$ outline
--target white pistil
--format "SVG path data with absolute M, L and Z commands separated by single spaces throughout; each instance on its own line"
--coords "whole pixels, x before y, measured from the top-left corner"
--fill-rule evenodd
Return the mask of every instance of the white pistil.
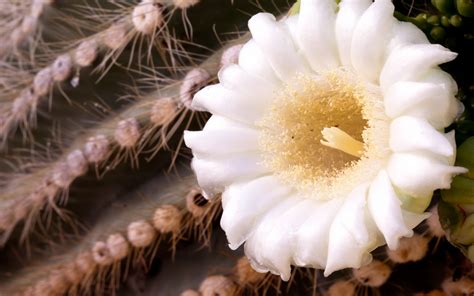
M 322 145 L 336 149 L 359 158 L 361 157 L 364 151 L 364 143 L 356 140 L 348 134 L 336 127 L 331 127 L 329 128 L 324 128 L 321 132 L 323 136 L 324 140 L 320 141 Z

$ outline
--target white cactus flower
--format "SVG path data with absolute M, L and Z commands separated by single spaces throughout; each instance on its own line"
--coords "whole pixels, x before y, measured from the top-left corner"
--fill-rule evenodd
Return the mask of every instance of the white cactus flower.
M 301 0 L 300 13 L 278 21 L 271 14 L 261 13 L 251 18 L 248 25 L 253 38 L 241 48 L 238 63 L 225 66 L 219 73 L 219 84 L 206 87 L 194 96 L 193 107 L 213 114 L 202 131 L 185 132 L 185 143 L 193 152 L 192 166 L 205 195 L 210 198 L 222 192 L 223 216 L 220 224 L 225 231 L 231 248 L 235 249 L 245 243 L 245 252 L 257 271 L 274 273 L 288 281 L 292 265 L 325 269 L 325 276 L 344 268 L 358 268 L 370 262 L 372 250 L 385 244 L 391 249 L 396 249 L 400 238 L 412 236 L 414 227 L 430 215 L 424 213 L 435 189 L 449 188 L 452 176 L 465 172 L 465 168 L 453 167 L 456 149 L 453 132 L 445 134 L 443 129 L 451 124 L 462 108 L 456 98 L 457 86 L 451 76 L 440 69 L 437 65 L 453 60 L 456 54 L 439 45 L 430 44 L 424 34 L 411 23 L 401 22 L 393 17 L 394 5 L 388 0 L 342 0 L 338 7 L 333 0 Z

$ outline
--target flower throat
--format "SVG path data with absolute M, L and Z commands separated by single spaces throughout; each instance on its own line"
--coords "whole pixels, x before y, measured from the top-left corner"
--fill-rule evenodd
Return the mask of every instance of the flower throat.
M 286 180 L 297 183 L 298 187 L 330 182 L 339 176 L 341 172 L 351 168 L 363 155 L 365 150 L 364 137 L 363 133 L 367 126 L 367 122 L 363 116 L 363 94 L 355 84 L 350 84 L 343 73 L 331 73 L 317 77 L 301 76 L 280 92 L 269 110 L 258 124 L 262 130 L 259 144 L 263 148 L 265 164 L 278 173 Z

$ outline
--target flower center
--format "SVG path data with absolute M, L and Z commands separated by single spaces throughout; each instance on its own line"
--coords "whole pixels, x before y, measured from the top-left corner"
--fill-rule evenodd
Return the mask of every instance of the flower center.
M 332 198 L 329 192 L 335 183 L 341 184 L 342 179 L 353 171 L 363 159 L 368 158 L 367 153 L 371 145 L 370 135 L 371 121 L 368 117 L 370 112 L 366 112 L 368 102 L 365 88 L 352 81 L 349 74 L 341 70 L 337 70 L 320 76 L 301 76 L 281 90 L 277 95 L 271 107 L 258 124 L 262 131 L 259 144 L 263 151 L 265 164 L 286 181 L 300 189 L 316 192 L 318 199 Z

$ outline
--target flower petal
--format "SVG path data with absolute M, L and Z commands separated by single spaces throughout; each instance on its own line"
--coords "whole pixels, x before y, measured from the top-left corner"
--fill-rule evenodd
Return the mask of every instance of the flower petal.
M 277 22 L 273 15 L 266 13 L 260 13 L 250 18 L 248 25 L 253 38 L 264 54 L 265 57 L 274 70 L 277 75 L 281 80 L 286 81 L 294 78 L 295 74 L 300 73 L 306 73 L 308 70 L 305 62 L 298 52 L 286 26 L 284 22 Z
M 221 220 L 221 227 L 225 232 L 231 249 L 237 249 L 248 237 L 254 229 L 254 227 L 268 210 L 288 197 L 291 193 L 289 187 L 282 185 L 280 180 L 272 176 L 266 176 L 248 182 L 236 183 L 229 186 L 222 196 L 222 204 L 224 209 Z
M 335 199 L 320 203 L 314 202 L 311 206 L 311 213 L 305 223 L 303 223 L 297 232 L 296 237 L 296 250 L 294 260 L 298 266 L 306 266 L 316 268 L 323 268 L 326 266 L 327 260 L 329 236 L 329 231 L 331 224 L 343 201 L 342 199 Z
M 418 151 L 420 150 L 430 152 L 443 156 L 449 157 L 453 155 L 456 147 L 451 145 L 444 133 L 437 131 L 430 123 L 423 119 L 409 116 L 401 116 L 392 121 L 390 128 L 390 133 L 389 144 L 391 149 L 396 152 L 403 152 Z
M 247 254 L 251 253 L 253 257 L 258 258 L 258 262 L 265 263 L 266 266 L 271 266 L 271 270 L 280 276 L 285 281 L 289 280 L 291 273 L 291 265 L 293 262 L 293 256 L 295 249 L 295 235 L 300 225 L 306 221 L 310 215 L 312 209 L 311 205 L 315 201 L 310 199 L 302 199 L 295 196 L 290 196 L 293 202 L 293 206 L 282 208 L 281 212 L 272 210 L 270 215 L 266 215 L 264 219 L 259 225 L 256 232 L 248 240 Z M 253 246 L 251 251 L 249 246 Z
M 272 67 L 266 59 L 265 55 L 256 43 L 255 40 L 251 39 L 241 49 L 239 55 L 239 65 L 247 72 L 254 75 L 266 80 L 270 83 L 275 84 L 281 82 L 274 71 Z
M 340 65 L 335 37 L 335 16 L 336 2 L 331 0 L 301 0 L 301 4 L 298 22 L 298 31 L 297 40 L 309 63 L 314 71 L 318 72 L 322 70 L 331 69 Z
M 391 249 L 397 248 L 400 238 L 414 234 L 412 229 L 427 217 L 421 214 L 436 188 L 448 188 L 454 175 L 466 172 L 464 168 L 452 166 L 455 158 L 454 133 L 443 134 L 442 129 L 451 123 L 460 110 L 459 104 L 455 97 L 457 86 L 451 76 L 437 66 L 457 56 L 442 46 L 429 44 L 425 35 L 412 24 L 397 21 L 393 16 L 394 7 L 390 0 L 342 0 L 336 17 L 336 3 L 332 0 L 301 0 L 301 14 L 287 17 L 277 22 L 273 15 L 262 13 L 250 18 L 249 28 L 253 37 L 240 51 L 239 63 L 226 66 L 218 74 L 220 84 L 204 88 L 195 95 L 193 107 L 214 113 L 202 131 L 185 133 L 185 143 L 194 151 L 192 166 L 206 198 L 222 191 L 223 213 L 220 226 L 225 230 L 231 248 L 235 249 L 245 243 L 244 249 L 253 267 L 259 271 L 270 271 L 286 280 L 291 277 L 291 264 L 325 269 L 326 276 L 337 270 L 350 267 L 357 268 L 371 260 L 371 251 L 386 242 Z M 363 181 L 350 179 L 352 190 L 350 194 L 329 200 L 310 199 L 276 176 L 279 172 L 271 171 L 263 161 L 259 145 L 260 127 L 255 126 L 267 112 L 281 86 L 298 87 L 298 73 L 314 77 L 324 71 L 338 68 L 341 64 L 366 84 L 368 92 L 382 93 L 386 115 L 392 119 L 389 133 L 379 154 L 366 162 L 373 165 L 372 173 L 360 172 L 367 175 Z M 370 113 L 368 121 L 382 119 Z M 381 127 L 386 134 L 388 121 Z
M 334 271 L 350 267 L 353 268 L 358 268 L 365 264 L 369 263 L 372 258 L 370 253 L 377 245 L 377 233 L 374 222 L 372 221 L 368 212 L 366 204 L 368 184 L 361 184 L 354 189 L 345 200 L 334 220 L 330 228 L 328 254 L 327 264 L 324 273 L 325 277 L 329 275 Z
M 298 39 L 297 41 L 298 30 L 299 14 L 295 15 L 291 15 L 282 20 L 287 26 L 289 32 L 293 39 L 294 43 L 298 46 Z
M 376 0 L 362 15 L 354 30 L 351 47 L 351 54 L 352 64 L 356 71 L 368 81 L 373 83 L 377 83 L 387 54 L 387 44 L 392 36 L 392 28 L 396 18 L 393 17 L 394 7 L 390 0 Z
M 448 49 L 440 45 L 434 44 L 409 44 L 411 45 L 402 46 L 395 48 L 389 56 L 380 75 L 380 83 L 382 91 L 386 91 L 390 86 L 399 81 L 415 81 L 421 78 L 428 73 L 430 69 L 434 68 L 439 65 L 450 61 L 456 58 L 457 54 L 452 52 Z
M 428 155 L 409 153 L 394 153 L 391 157 L 388 164 L 387 170 L 391 180 L 394 185 L 405 193 L 415 197 L 424 197 L 431 196 L 434 190 L 439 189 L 446 189 L 450 188 L 451 181 L 453 176 L 467 172 L 465 168 L 449 166 L 446 161 L 442 161 Z
M 196 174 L 199 184 L 203 191 L 203 193 L 207 198 L 211 198 L 217 193 L 223 192 L 227 186 L 235 182 L 250 180 L 268 173 L 267 169 L 262 164 L 262 160 L 260 155 L 248 153 L 250 154 L 228 156 L 217 159 L 218 158 L 211 159 L 194 157 L 192 161 L 191 165 Z
M 409 237 L 413 235 L 413 230 L 406 225 L 403 216 L 401 206 L 401 202 L 398 198 L 393 188 L 387 173 L 383 169 L 377 176 L 372 183 L 369 190 L 368 207 L 373 218 L 378 228 L 382 233 L 389 248 L 392 249 L 397 249 L 400 237 Z
M 394 25 L 392 28 L 393 32 L 392 34 L 393 38 L 389 41 L 388 48 L 388 54 L 390 54 L 395 48 L 406 45 L 411 44 L 428 44 L 430 43 L 428 39 L 424 33 L 417 27 L 413 24 L 409 22 L 395 21 Z
M 445 134 L 445 137 L 452 147 L 456 147 L 455 132 L 454 130 L 451 131 Z M 455 149 L 454 148 L 454 152 L 449 158 L 448 156 L 447 163 L 450 165 L 454 165 L 455 163 L 457 150 Z
M 431 216 L 431 213 L 422 213 L 420 214 L 402 210 L 402 215 L 405 222 L 405 224 L 408 228 L 412 229 L 419 225 L 423 221 Z
M 363 13 L 370 5 L 373 2 L 370 0 L 343 0 L 339 5 L 339 10 L 337 14 L 335 25 L 335 31 L 338 50 L 342 66 L 352 68 L 351 55 L 351 48 L 353 33 L 355 27 L 360 17 Z
M 271 273 L 285 277 L 288 272 L 289 266 L 282 267 L 287 263 L 279 260 L 280 256 L 285 255 L 280 253 L 281 249 L 277 248 L 273 248 L 270 241 L 266 241 L 269 239 L 269 235 L 275 228 L 276 225 L 284 213 L 295 207 L 304 200 L 295 196 L 290 196 L 276 205 L 266 212 L 256 227 L 256 229 L 250 236 L 246 242 L 244 247 L 245 253 L 249 258 L 252 265 L 258 271 L 270 271 Z
M 396 118 L 402 115 L 406 115 L 423 118 L 430 122 L 437 129 L 443 128 L 451 124 L 458 112 L 459 106 L 454 95 L 444 84 L 440 84 L 423 81 L 417 82 L 405 81 L 401 81 L 393 84 L 387 91 L 384 97 L 385 110 L 388 116 L 392 118 Z
M 197 110 L 206 111 L 238 121 L 253 125 L 258 120 L 262 117 L 265 109 L 269 106 L 272 99 L 271 97 L 260 97 L 247 95 L 235 90 L 230 90 L 219 84 L 208 86 L 196 93 L 193 100 L 192 106 Z
M 203 130 L 208 131 L 225 131 L 229 129 L 231 130 L 246 129 L 252 129 L 254 128 L 250 125 L 245 124 L 241 122 L 235 121 L 226 117 L 224 117 L 217 115 L 212 115 L 208 120 L 205 125 L 203 129 Z
M 248 95 L 254 97 L 273 97 L 273 91 L 277 88 L 277 84 L 273 84 L 265 80 L 246 72 L 241 66 L 235 64 L 231 64 L 224 67 L 219 71 L 218 76 L 220 83 L 226 88 L 230 90 L 239 91 L 245 95 Z
M 458 91 L 457 83 L 456 82 L 452 76 L 438 67 L 435 67 L 429 71 L 424 75 L 422 77 L 419 81 L 428 82 L 443 85 L 449 93 L 451 93 L 453 97 Z
M 201 131 L 184 131 L 184 139 L 186 146 L 192 149 L 194 155 L 199 157 L 217 155 L 219 156 L 224 155 L 253 151 L 257 152 L 259 150 L 258 145 L 258 139 L 259 135 L 257 130 L 246 126 L 235 124 L 230 124 L 224 128 L 204 129 Z M 213 120 L 210 124 L 214 124 Z M 209 125 L 209 121 L 206 125 Z

